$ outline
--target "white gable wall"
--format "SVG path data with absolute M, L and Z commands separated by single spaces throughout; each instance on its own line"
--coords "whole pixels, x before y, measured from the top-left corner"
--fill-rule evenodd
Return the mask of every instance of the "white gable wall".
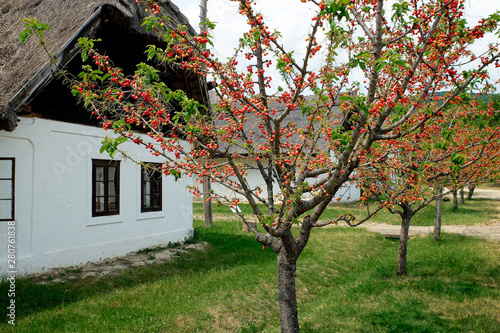
M 107 154 L 99 154 L 101 142 L 106 135 L 114 137 L 114 132 L 92 127 L 35 118 L 21 118 L 19 125 L 14 132 L 0 132 L 0 157 L 16 157 L 15 177 L 16 267 L 19 273 L 40 271 L 44 268 L 73 265 L 124 254 L 146 247 L 185 240 L 192 232 L 192 198 L 185 186 L 192 180 L 183 178 L 175 182 L 173 177 L 163 177 L 162 212 L 140 213 L 140 166 L 131 161 L 116 156 L 120 161 L 120 215 L 92 217 L 92 159 L 110 160 Z M 163 162 L 160 158 L 151 155 L 143 148 L 130 142 L 119 146 L 139 161 L 152 162 Z M 2 245 L 0 249 L 0 274 L 7 272 L 7 247 Z M 7 244 L 7 222 L 0 221 L 0 244 Z

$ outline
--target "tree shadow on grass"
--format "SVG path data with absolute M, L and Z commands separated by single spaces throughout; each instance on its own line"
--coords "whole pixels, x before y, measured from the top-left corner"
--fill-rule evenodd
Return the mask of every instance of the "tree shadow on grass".
M 494 318 L 490 318 L 483 314 L 480 315 L 472 314 L 464 318 L 448 318 L 439 314 L 439 312 L 433 312 L 428 305 L 419 300 L 412 299 L 412 300 L 395 303 L 393 308 L 385 310 L 372 312 L 361 316 L 362 319 L 371 325 L 369 332 L 387 332 L 396 333 L 403 332 L 456 333 L 460 333 L 465 331 L 474 332 L 478 327 L 483 328 L 488 327 L 493 332 L 498 332 L 500 329 L 500 323 Z
M 492 331 L 500 331 L 500 322 L 492 318 L 488 318 L 481 314 L 471 314 L 467 319 L 459 318 L 447 318 L 420 299 L 418 295 L 425 295 L 436 301 L 460 303 L 469 300 L 480 299 L 486 297 L 494 299 L 498 298 L 498 288 L 500 268 L 485 257 L 477 253 L 478 245 L 485 240 L 451 234 L 446 234 L 440 244 L 432 241 L 432 236 L 423 237 L 410 240 L 408 256 L 408 275 L 404 277 L 396 277 L 396 257 L 392 260 L 382 260 L 373 266 L 369 285 L 362 284 L 350 291 L 350 297 L 359 300 L 377 297 L 387 291 L 387 296 L 380 296 L 386 299 L 392 299 L 391 304 L 371 312 L 357 314 L 362 320 L 372 325 L 369 331 L 380 332 L 463 332 L 465 328 L 473 332 L 477 321 L 479 327 L 491 327 Z M 394 247 L 393 252 L 397 250 L 397 243 L 388 243 L 390 247 Z M 442 246 L 446 246 L 445 250 L 441 251 Z
M 382 311 L 374 311 L 362 316 L 363 320 L 370 323 L 373 328 L 378 328 L 378 331 L 399 333 L 400 332 L 461 332 L 458 330 L 454 330 L 452 321 L 441 318 L 437 315 L 428 312 L 427 306 L 420 301 L 416 300 L 411 300 L 407 302 L 400 302 L 395 304 L 394 308 Z
M 251 234 L 234 233 L 228 230 L 228 226 L 220 226 L 216 225 L 209 229 L 196 228 L 192 242 L 208 241 L 209 245 L 204 251 L 191 250 L 168 262 L 143 266 L 129 269 L 119 273 L 97 278 L 89 277 L 69 282 L 64 282 L 44 285 L 35 282 L 28 276 L 17 278 L 15 284 L 16 316 L 17 320 L 28 315 L 66 305 L 88 298 L 115 291 L 174 277 L 179 277 L 206 272 L 215 269 L 228 268 L 252 264 L 262 264 L 277 259 L 272 251 L 263 251 L 260 245 L 254 239 Z M 2 318 L 0 324 L 7 323 L 8 319 L 4 312 L 11 300 L 6 296 L 10 287 L 10 283 L 4 279 L 0 283 L 0 305 Z

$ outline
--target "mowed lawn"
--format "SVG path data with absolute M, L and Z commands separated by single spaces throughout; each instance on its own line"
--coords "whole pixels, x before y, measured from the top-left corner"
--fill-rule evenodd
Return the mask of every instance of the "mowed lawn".
M 397 243 L 365 230 L 340 227 L 314 230 L 310 241 L 298 262 L 297 283 L 301 332 L 500 332 L 500 243 L 476 238 L 444 233 L 441 242 L 433 242 L 431 237 L 417 237 L 409 240 L 408 277 L 396 276 Z M 16 328 L 0 323 L 0 332 L 279 332 L 276 267 L 275 254 L 268 248 L 264 250 L 249 234 L 236 229 L 236 221 L 217 221 L 211 229 L 204 229 L 202 221 L 195 221 L 195 241 L 206 241 L 209 245 L 205 251 L 191 251 L 168 263 L 140 268 L 115 276 L 49 285 L 37 285 L 26 279 L 17 279 L 17 311 Z M 0 284 L 0 307 L 6 309 L 6 282 Z M 476 213 L 484 217 L 489 214 L 484 208 Z M 474 201 L 462 208 L 472 209 Z M 2 323 L 8 318 L 2 314 Z

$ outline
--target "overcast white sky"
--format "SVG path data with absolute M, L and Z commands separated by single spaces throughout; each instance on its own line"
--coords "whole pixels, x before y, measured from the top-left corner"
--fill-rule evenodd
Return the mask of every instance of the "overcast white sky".
M 282 33 L 285 49 L 295 49 L 300 50 L 305 43 L 304 39 L 310 25 L 310 19 L 314 13 L 298 0 L 255 0 L 257 7 L 263 14 L 271 30 L 276 29 Z M 214 32 L 215 38 L 214 42 L 216 54 L 222 58 L 228 57 L 247 27 L 246 23 L 238 13 L 237 3 L 226 0 L 208 0 L 208 18 L 212 21 L 217 23 L 217 27 Z M 500 0 L 467 0 L 465 17 L 471 24 L 475 24 L 480 18 L 485 17 L 496 10 L 500 10 Z M 198 28 L 200 9 L 200 0 L 172 0 L 188 18 L 193 27 Z M 491 74 L 496 78 L 500 77 L 500 70 L 494 69 Z M 484 41 L 483 47 L 489 42 L 495 41 Z

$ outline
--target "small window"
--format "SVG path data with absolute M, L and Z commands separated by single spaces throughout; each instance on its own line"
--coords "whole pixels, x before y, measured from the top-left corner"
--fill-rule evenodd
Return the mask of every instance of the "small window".
M 92 178 L 93 189 L 92 192 L 92 216 L 100 216 L 115 215 L 119 214 L 119 203 L 120 195 L 119 186 L 120 162 L 118 161 L 102 160 L 92 160 L 93 169 Z
M 0 221 L 13 221 L 15 217 L 15 158 L 5 158 L 1 157 L 0 160 Z
M 141 212 L 160 211 L 162 210 L 162 164 L 158 163 L 149 163 L 141 166 L 141 187 L 142 191 L 141 196 Z

